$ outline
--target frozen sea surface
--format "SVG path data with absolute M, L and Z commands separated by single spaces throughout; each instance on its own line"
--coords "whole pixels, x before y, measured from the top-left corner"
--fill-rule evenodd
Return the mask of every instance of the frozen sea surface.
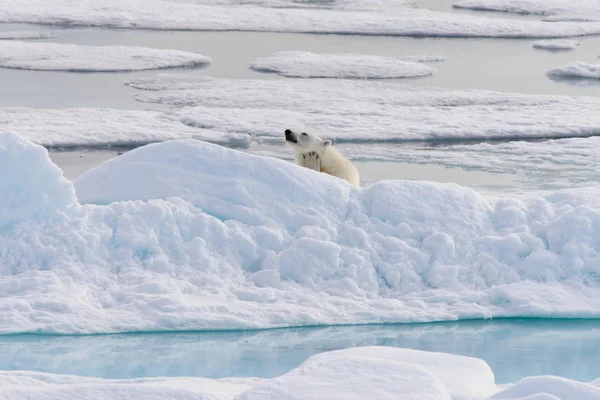
M 466 8 L 478 10 L 503 11 L 517 13 L 522 13 L 548 15 L 564 14 L 569 15 L 584 15 L 595 14 L 600 16 L 600 3 L 595 0 L 572 0 L 568 1 L 562 0 L 454 0 L 452 3 L 454 7 Z
M 56 0 L 50 8 L 44 0 L 30 0 L 26 4 L 19 0 L 5 0 L 0 6 L 0 21 L 76 26 L 99 26 L 115 28 L 153 29 L 166 30 L 247 31 L 291 32 L 306 33 L 432 37 L 500 37 L 504 38 L 545 37 L 562 37 L 592 35 L 600 34 L 600 22 L 549 22 L 530 20 L 490 18 L 415 8 L 398 8 L 373 11 L 279 8 L 250 5 L 221 6 L 186 2 L 176 3 L 160 0 L 136 0 L 125 2 L 114 0 L 91 0 L 84 2 L 74 2 L 70 0 Z
M 436 88 L 416 88 L 406 85 L 377 82 L 330 80 L 265 80 L 223 79 L 171 74 L 161 74 L 131 81 L 129 85 L 141 90 L 135 97 L 142 102 L 167 104 L 180 107 L 173 114 L 182 122 L 190 126 L 232 134 L 246 134 L 256 138 L 281 138 L 283 128 L 304 129 L 339 142 L 379 142 L 460 140 L 586 137 L 600 134 L 600 114 L 595 112 L 600 106 L 600 99 L 593 97 L 535 96 L 477 90 L 448 90 Z
M 128 46 L 173 49 L 210 56 L 213 62 L 205 68 L 184 71 L 188 74 L 232 78 L 276 79 L 277 75 L 256 72 L 248 68 L 249 63 L 278 52 L 301 49 L 315 53 L 356 53 L 386 57 L 406 57 L 414 55 L 433 55 L 443 57 L 446 61 L 432 65 L 437 71 L 433 76 L 403 81 L 415 87 L 430 86 L 458 89 L 474 88 L 534 94 L 600 95 L 600 85 L 580 87 L 548 80 L 543 72 L 558 65 L 570 63 L 575 59 L 588 60 L 596 59 L 600 42 L 598 37 L 578 38 L 582 45 L 570 52 L 544 52 L 531 50 L 531 41 L 513 39 L 497 40 L 483 39 L 473 40 L 391 37 L 350 36 L 247 32 L 170 32 L 139 30 L 130 31 L 93 28 L 53 28 L 47 27 L 48 31 L 58 35 L 53 41 L 84 46 Z M 87 107 L 141 109 L 165 107 L 159 105 L 141 104 L 135 101 L 132 88 L 123 85 L 123 81 L 150 76 L 151 71 L 103 74 L 66 74 L 62 72 L 0 69 L 0 83 L 3 89 L 0 106 L 19 106 L 45 108 L 72 108 Z M 0 31 L 33 30 L 35 26 L 23 24 L 0 24 Z
M 101 148 L 122 147 L 129 148 L 145 144 L 172 139 L 192 138 L 236 146 L 247 146 L 249 141 L 248 135 L 226 134 L 205 129 L 198 129 L 187 126 L 162 111 L 152 111 L 84 108 L 48 109 L 13 107 L 0 108 L 0 123 L 3 128 L 21 132 L 29 140 L 50 148 Z

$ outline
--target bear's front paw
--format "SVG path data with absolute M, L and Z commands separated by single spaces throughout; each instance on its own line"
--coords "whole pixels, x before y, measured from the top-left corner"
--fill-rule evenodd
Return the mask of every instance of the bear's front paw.
M 321 163 L 320 158 L 318 153 L 314 151 L 306 153 L 302 153 L 303 161 L 303 165 L 307 168 L 315 170 L 320 172 L 321 168 Z

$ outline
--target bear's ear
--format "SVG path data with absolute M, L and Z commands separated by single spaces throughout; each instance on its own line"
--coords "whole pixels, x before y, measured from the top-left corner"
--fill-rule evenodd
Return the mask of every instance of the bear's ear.
M 332 141 L 330 140 L 323 140 L 323 142 L 322 143 L 324 147 L 327 147 L 332 145 Z

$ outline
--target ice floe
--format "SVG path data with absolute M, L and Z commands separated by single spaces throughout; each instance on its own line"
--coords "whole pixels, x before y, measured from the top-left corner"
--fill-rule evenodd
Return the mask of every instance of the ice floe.
M 600 317 L 598 270 L 600 219 L 599 189 L 561 191 L 524 200 L 504 199 L 491 206 L 478 193 L 458 185 L 386 180 L 362 189 L 353 188 L 344 181 L 279 160 L 257 156 L 194 140 L 170 141 L 134 149 L 85 173 L 74 183 L 77 196 L 60 194 L 66 184 L 43 150 L 24 142 L 12 133 L 2 134 L 2 209 L 10 213 L 1 230 L 0 253 L 0 332 L 51 332 L 76 333 L 159 330 L 224 329 L 381 322 L 416 322 L 509 316 L 566 317 Z
M 581 44 L 577 41 L 573 40 L 559 39 L 554 40 L 545 40 L 537 41 L 533 42 L 533 47 L 536 48 L 550 50 L 571 50 L 576 48 Z
M 600 395 L 600 389 L 597 382 L 586 383 L 552 376 L 528 377 L 512 385 L 496 385 L 493 372 L 485 362 L 479 359 L 448 354 L 375 346 L 325 352 L 314 356 L 287 373 L 273 379 L 241 378 L 211 379 L 188 377 L 184 378 L 104 379 L 21 371 L 0 371 L 0 397 L 13 400 L 34 398 L 44 400 L 80 397 L 110 399 L 134 398 L 155 399 L 268 400 L 360 400 L 368 398 L 380 399 L 433 400 L 482 400 L 489 399 L 536 400 L 596 400 Z
M 75 2 L 71 0 L 55 0 L 50 8 L 45 0 L 4 0 L 0 6 L 0 22 L 16 22 L 78 26 L 100 26 L 114 28 L 220 31 L 256 31 L 341 34 L 448 37 L 500 37 L 509 38 L 532 37 L 563 37 L 600 34 L 600 24 L 596 22 L 585 23 L 532 21 L 483 17 L 413 8 L 385 8 L 375 11 L 259 7 L 255 5 L 235 5 L 229 6 L 180 2 L 175 3 L 161 0 L 131 0 L 126 2 L 114 0 L 90 0 L 83 2 Z
M 371 55 L 351 54 L 318 54 L 302 51 L 286 51 L 277 53 L 271 56 L 258 59 L 250 64 L 251 68 L 258 71 L 277 73 L 287 77 L 310 78 L 353 78 L 372 79 L 411 78 L 432 75 L 436 69 L 419 62 L 407 61 L 401 57 L 387 57 Z
M 411 86 L 386 82 L 324 79 L 317 82 L 306 80 L 267 80 L 190 78 L 180 75 L 161 74 L 129 82 L 134 87 L 142 89 L 136 96 L 137 100 L 180 106 L 184 107 L 174 111 L 177 118 L 191 126 L 220 132 L 251 135 L 255 138 L 271 138 L 281 140 L 283 129 L 297 127 L 340 142 L 480 139 L 551 138 L 600 135 L 600 99 L 593 97 L 579 97 L 511 94 L 478 90 L 451 90 L 432 88 L 416 88 Z
M 584 62 L 574 62 L 562 67 L 555 68 L 547 71 L 547 75 L 553 77 L 557 78 L 570 79 L 600 79 L 600 64 L 591 64 Z
M 31 141 L 46 147 L 63 148 L 92 147 L 133 147 L 154 142 L 172 139 L 193 138 L 234 146 L 247 146 L 250 141 L 249 135 L 229 134 L 203 129 L 191 128 L 160 111 L 134 111 L 110 109 L 84 108 L 50 109 L 15 108 L 0 108 L 0 125 L 4 129 L 22 132 L 22 136 Z
M 129 71 L 183 67 L 204 66 L 211 62 L 211 58 L 198 54 L 177 50 L 154 49 L 150 48 L 129 46 L 86 46 L 70 44 L 21 42 L 17 41 L 0 41 L 0 67 L 9 68 L 39 70 L 51 70 L 85 72 L 106 72 Z

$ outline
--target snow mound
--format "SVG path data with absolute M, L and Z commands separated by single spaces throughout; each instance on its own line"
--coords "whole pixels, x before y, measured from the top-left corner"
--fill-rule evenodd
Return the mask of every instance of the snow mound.
M 547 75 L 554 77 L 561 78 L 569 78 L 594 79 L 600 79 L 600 64 L 590 64 L 583 62 L 575 62 L 567 65 L 563 67 L 555 68 L 547 71 Z
M 39 39 L 43 39 L 54 38 L 58 36 L 53 33 L 48 32 L 34 31 L 9 31 L 1 32 L 0 30 L 0 40 L 18 40 Z
M 573 40 L 560 40 L 545 40 L 537 41 L 533 42 L 533 47 L 535 48 L 551 50 L 571 50 L 576 48 L 581 44 L 577 41 Z
M 553 138 L 599 135 L 600 131 L 600 99 L 594 97 L 538 96 L 474 90 L 450 90 L 434 88 L 419 88 L 395 83 L 359 80 L 323 79 L 318 81 L 294 79 L 280 80 L 267 80 L 190 78 L 180 75 L 161 74 L 129 82 L 132 86 L 144 90 L 136 95 L 137 100 L 187 107 L 174 111 L 177 119 L 193 127 L 231 134 L 249 135 L 257 139 L 281 140 L 283 128 L 296 127 L 339 142 L 375 142 L 475 139 Z
M 560 0 L 453 0 L 453 7 L 480 10 L 500 11 L 516 13 L 549 15 L 558 14 L 588 14 L 593 13 L 600 14 L 600 3 L 595 0 L 574 0 L 570 1 Z
M 115 146 L 132 147 L 165 140 L 186 138 L 207 140 L 216 143 L 239 147 L 245 147 L 250 143 L 250 136 L 243 134 L 231 134 L 204 129 L 193 128 L 186 125 L 164 113 L 155 111 L 134 111 L 110 109 L 81 108 L 61 109 L 35 109 L 17 107 L 13 108 L 0 108 L 0 126 L 11 131 L 18 132 L 26 139 L 43 146 L 56 148 L 91 147 L 106 147 Z
M 73 206 L 77 203 L 74 190 L 72 184 L 62 176 L 62 171 L 48 159 L 47 151 L 43 148 L 24 141 L 16 134 L 9 132 L 0 132 L 0 234 L 5 230 L 20 222 L 30 219 L 38 218 L 45 214 Z
M 204 66 L 210 63 L 211 59 L 203 55 L 177 50 L 169 50 L 127 46 L 86 46 L 70 44 L 18 42 L 8 42 L 0 41 L 0 67 L 9 68 L 39 70 L 54 70 L 84 72 L 106 72 L 133 71 L 182 67 Z
M 371 10 L 350 10 L 267 7 L 243 4 L 222 5 L 179 2 L 175 5 L 171 1 L 157 0 L 131 0 L 126 2 L 115 0 L 90 0 L 83 2 L 75 2 L 71 0 L 55 0 L 50 8 L 45 0 L 4 0 L 0 6 L 0 21 L 79 26 L 97 26 L 120 28 L 175 30 L 238 31 L 254 31 L 372 35 L 448 37 L 489 37 L 522 38 L 563 37 L 600 34 L 600 23 L 549 22 L 490 18 L 411 8 L 370 6 Z
M 277 73 L 287 77 L 310 78 L 353 78 L 372 79 L 411 78 L 432 75 L 436 70 L 422 63 L 406 61 L 398 57 L 388 57 L 354 54 L 318 54 L 301 51 L 286 51 L 277 53 L 271 56 L 259 59 L 251 63 L 251 68 L 257 71 Z
M 496 391 L 493 371 L 483 360 L 469 357 L 407 349 L 372 346 L 325 352 L 311 357 L 301 365 L 287 374 L 264 382 L 240 396 L 239 400 L 262 399 L 314 399 L 319 398 L 364 399 L 369 392 L 376 399 L 440 399 L 463 398 L 485 398 Z M 300 390 L 307 385 L 310 390 Z

